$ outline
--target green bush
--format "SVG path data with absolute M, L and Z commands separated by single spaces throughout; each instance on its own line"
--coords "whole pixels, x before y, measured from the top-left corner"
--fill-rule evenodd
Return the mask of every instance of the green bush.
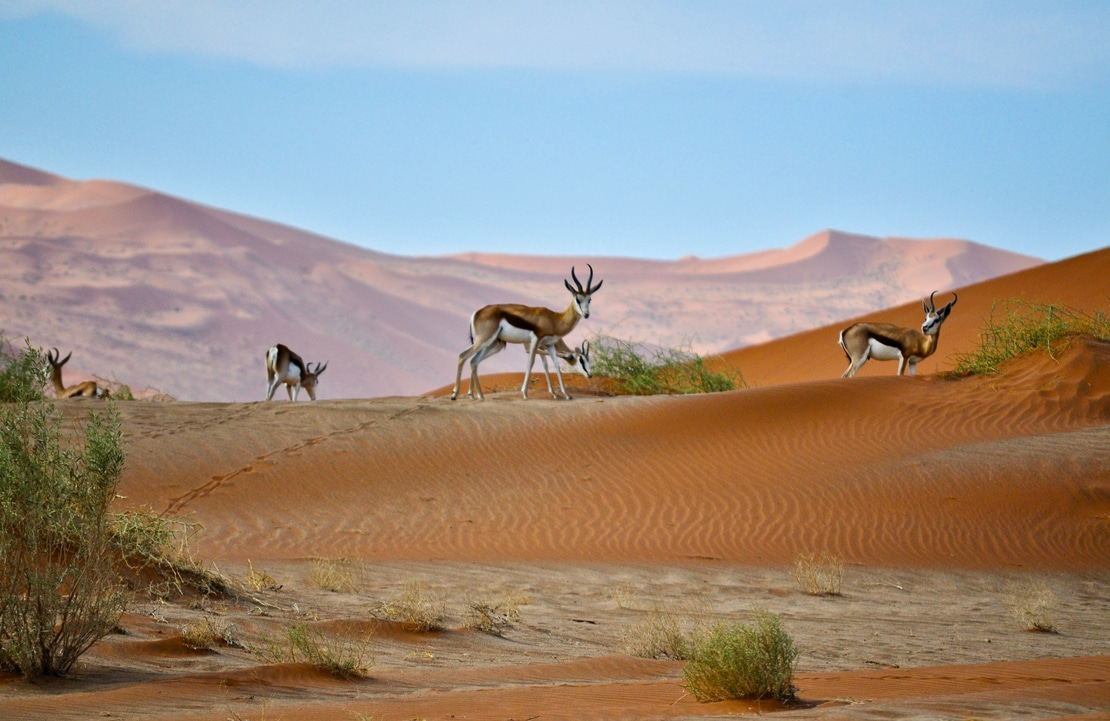
M 793 677 L 798 653 L 790 636 L 783 630 L 778 616 L 764 611 L 757 611 L 753 626 L 736 623 L 722 623 L 695 638 L 690 653 L 691 660 L 683 668 L 687 688 L 696 699 L 703 702 L 737 698 L 773 698 L 785 701 L 794 697 Z
M 713 393 L 748 387 L 738 369 L 730 369 L 726 372 L 711 371 L 702 356 L 680 349 L 661 349 L 649 357 L 633 342 L 606 336 L 600 336 L 591 343 L 592 368 L 595 374 L 612 379 L 621 393 L 639 395 Z
M 0 332 L 0 403 L 14 403 L 40 400 L 45 397 L 44 389 L 47 381 L 46 358 L 39 349 L 32 348 L 28 339 L 25 350 L 17 353 L 7 342 L 2 332 Z
M 951 374 L 959 376 L 971 374 L 997 374 L 1003 362 L 1039 348 L 1053 357 L 1076 335 L 1085 334 L 1103 340 L 1110 340 L 1110 317 L 1101 311 L 1091 315 L 1066 306 L 1009 299 L 994 305 L 981 333 L 979 346 L 971 352 L 957 356 L 957 363 Z
M 18 401 L 0 406 L 0 580 L 0 669 L 30 675 L 67 673 L 85 651 L 114 628 L 123 609 L 123 597 L 113 564 L 109 510 L 125 463 L 119 420 L 114 406 L 108 404 L 103 415 L 91 414 L 80 439 L 63 440 L 61 417 L 51 402 L 30 400 L 26 380 L 36 378 L 30 348 L 7 368 L 16 379 Z

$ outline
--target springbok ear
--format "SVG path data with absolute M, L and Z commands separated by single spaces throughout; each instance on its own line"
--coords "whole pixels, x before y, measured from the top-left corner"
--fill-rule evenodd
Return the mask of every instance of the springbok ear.
M 572 293 L 573 294 L 577 295 L 578 293 L 570 284 L 570 282 L 565 279 L 564 278 L 564 283 L 568 291 Z

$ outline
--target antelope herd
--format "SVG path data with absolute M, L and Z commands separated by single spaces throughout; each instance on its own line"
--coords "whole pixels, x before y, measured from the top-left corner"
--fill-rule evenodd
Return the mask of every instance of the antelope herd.
M 589 264 L 589 276 L 584 287 L 572 266 L 571 274 L 574 284 L 564 278 L 564 285 L 571 295 L 570 304 L 562 311 L 519 304 L 492 304 L 476 310 L 470 317 L 470 346 L 459 354 L 455 381 L 450 397 L 453 402 L 458 397 L 464 365 L 469 361 L 471 368 L 468 396 L 476 400 L 484 400 L 478 373 L 479 364 L 512 343 L 522 345 L 528 357 L 521 394 L 527 400 L 531 373 L 536 357 L 540 356 L 549 395 L 569 399 L 559 361 L 563 360 L 571 371 L 592 377 L 588 341 L 573 349 L 563 339 L 584 319 L 589 318 L 591 297 L 601 288 L 603 281 L 593 284 L 594 270 Z M 951 301 L 938 310 L 934 300 L 938 290 L 921 302 L 926 315 L 920 330 L 884 323 L 858 322 L 840 331 L 838 342 L 850 362 L 842 377 L 853 377 L 869 359 L 898 361 L 897 375 L 914 375 L 917 364 L 936 352 L 941 327 L 959 298 L 954 292 Z M 272 400 L 278 386 L 285 385 L 289 401 L 296 401 L 302 388 L 313 401 L 320 378 L 328 363 L 307 363 L 287 346 L 279 343 L 269 348 L 265 355 L 267 378 L 266 401 Z M 58 399 L 78 397 L 105 398 L 110 392 L 95 381 L 87 381 L 66 387 L 62 379 L 62 368 L 70 359 L 72 352 L 62 359 L 56 347 L 47 354 L 52 384 Z M 558 394 L 552 387 L 548 358 L 553 363 L 558 383 Z

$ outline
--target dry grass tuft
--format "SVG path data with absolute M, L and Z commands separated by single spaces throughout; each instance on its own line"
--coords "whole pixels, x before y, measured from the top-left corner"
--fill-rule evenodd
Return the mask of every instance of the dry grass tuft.
M 255 569 L 250 559 L 248 559 L 248 571 L 243 580 L 244 587 L 254 591 L 271 590 L 280 590 L 281 586 L 271 575 L 266 572 Z
M 198 621 L 186 623 L 181 629 L 182 642 L 189 648 L 197 650 L 209 649 L 218 644 L 230 647 L 237 647 L 241 645 L 235 638 L 235 625 L 223 619 L 214 618 L 206 616 Z
M 843 562 L 839 557 L 823 552 L 802 554 L 796 559 L 791 571 L 791 575 L 805 594 L 817 596 L 842 596 Z
M 315 587 L 341 593 L 354 593 L 360 589 L 365 573 L 364 564 L 344 558 L 332 559 L 315 558 L 310 561 L 308 572 L 309 583 Z
M 464 617 L 464 626 L 469 629 L 477 630 L 492 635 L 503 636 L 505 630 L 511 628 L 513 623 L 519 618 L 519 606 L 510 599 L 503 599 L 497 603 L 470 602 L 466 605 Z
M 267 663 L 301 662 L 325 670 L 338 678 L 353 679 L 365 677 L 373 660 L 369 652 L 369 638 L 352 639 L 329 636 L 303 623 L 298 623 L 289 627 L 283 639 L 269 638 L 263 646 L 251 649 L 255 656 Z
M 446 604 L 442 599 L 427 595 L 420 583 L 410 582 L 405 584 L 400 595 L 392 600 L 381 603 L 371 609 L 371 615 L 377 618 L 402 624 L 408 630 L 420 632 L 434 631 L 443 629 L 447 617 Z
M 1025 630 L 1048 633 L 1058 633 L 1057 621 L 1058 601 L 1056 594 L 1041 580 L 1027 580 L 1010 585 L 1007 591 L 1007 603 L 1010 613 Z

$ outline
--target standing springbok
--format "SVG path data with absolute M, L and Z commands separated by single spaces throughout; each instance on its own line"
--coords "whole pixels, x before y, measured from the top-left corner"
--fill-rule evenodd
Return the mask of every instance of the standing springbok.
M 869 358 L 880 360 L 898 360 L 898 375 L 903 375 L 907 364 L 910 375 L 914 375 L 916 364 L 936 352 L 941 327 L 959 298 L 955 292 L 951 301 L 940 310 L 936 310 L 934 299 L 937 291 L 933 291 L 927 303 L 923 298 L 922 303 L 926 315 L 920 331 L 886 323 L 856 323 L 840 332 L 839 343 L 849 359 L 850 365 L 841 377 L 853 377 Z
M 56 397 L 60 399 L 79 397 L 105 398 L 109 396 L 109 390 L 100 387 L 96 381 L 87 381 L 68 387 L 64 386 L 62 378 L 62 368 L 68 361 L 72 355 L 72 350 L 64 359 L 60 359 L 60 353 L 57 348 L 53 348 L 51 352 L 47 352 L 47 358 L 51 371 L 51 380 L 56 392 Z
M 559 312 L 542 307 L 533 307 L 516 304 L 488 305 L 476 311 L 470 320 L 472 345 L 459 355 L 456 379 L 451 396 L 452 401 L 456 399 L 460 388 L 463 365 L 469 360 L 471 365 L 471 381 L 468 395 L 477 400 L 484 398 L 478 377 L 478 366 L 482 361 L 503 349 L 507 343 L 524 343 L 528 351 L 528 363 L 521 391 L 526 400 L 531 372 L 537 352 L 545 352 L 555 364 L 561 395 L 569 401 L 570 397 L 566 391 L 556 354 L 556 345 L 561 338 L 573 331 L 580 319 L 589 317 L 589 307 L 592 294 L 599 290 L 603 281 L 593 286 L 593 267 L 589 265 L 590 273 L 585 289 L 577 278 L 573 266 L 571 275 L 576 287 L 572 287 L 569 281 L 563 280 L 573 299 L 565 311 Z M 556 397 L 548 381 L 552 397 Z
M 311 369 L 311 364 L 306 364 L 301 357 L 282 344 L 277 344 L 269 349 L 266 354 L 266 363 L 268 382 L 267 401 L 271 400 L 279 383 L 285 385 L 290 401 L 297 401 L 301 387 L 306 390 L 311 400 L 315 401 L 315 390 L 319 377 L 327 367 L 327 363 L 317 363 L 315 369 Z

